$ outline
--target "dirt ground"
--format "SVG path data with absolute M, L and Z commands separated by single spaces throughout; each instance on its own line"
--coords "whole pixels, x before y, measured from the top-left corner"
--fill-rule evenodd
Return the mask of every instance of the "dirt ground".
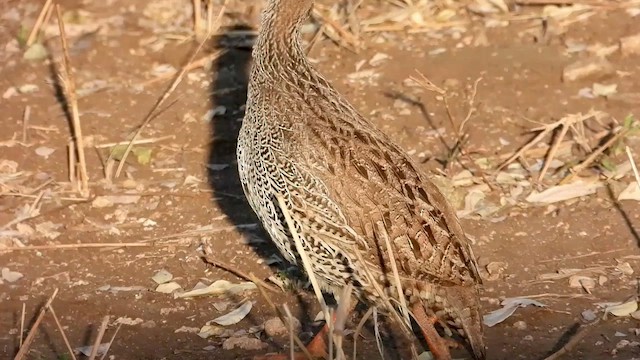
M 52 60 L 61 56 L 55 15 L 45 27 L 45 52 L 26 60 L 24 42 L 41 8 L 41 1 L 0 1 L 0 269 L 0 358 L 13 358 L 19 349 L 21 310 L 25 308 L 24 338 L 47 300 L 59 288 L 52 305 L 73 348 L 93 344 L 104 316 L 110 316 L 103 344 L 118 331 L 107 356 L 113 359 L 237 359 L 289 349 L 288 335 L 265 334 L 264 322 L 277 316 L 257 290 L 230 297 L 212 295 L 186 299 L 159 292 L 152 276 L 164 268 L 184 290 L 223 279 L 237 284 L 246 280 L 203 261 L 201 251 L 243 273 L 252 273 L 276 287 L 269 277 L 284 282 L 284 289 L 267 293 L 275 304 L 287 304 L 302 324 L 301 339 L 308 340 L 321 323 L 313 322 L 319 308 L 311 291 L 298 288 L 290 267 L 281 262 L 244 198 L 236 170 L 235 145 L 244 110 L 252 31 L 257 22 L 250 1 L 230 1 L 219 31 L 195 59 L 226 51 L 204 66 L 191 70 L 165 103 L 165 110 L 142 129 L 140 138 L 152 140 L 135 147 L 120 177 L 106 182 L 104 166 L 111 144 L 127 140 L 170 84 L 174 70 L 184 65 L 199 43 L 192 38 L 190 1 L 62 1 L 75 77 L 91 195 L 83 200 L 69 181 L 68 145 L 72 138 L 63 92 Z M 396 4 L 366 0 L 356 14 L 370 30 L 359 33 L 357 52 L 349 41 L 335 42 L 324 36 L 314 44 L 309 55 L 320 70 L 359 110 L 400 144 L 428 172 L 433 175 L 458 209 L 486 278 L 481 294 L 484 313 L 500 309 L 504 298 L 522 297 L 544 303 L 545 307 L 527 306 L 484 332 L 490 359 L 541 359 L 562 347 L 581 326 L 604 316 L 604 303 L 631 301 L 590 328 L 566 359 L 640 359 L 640 320 L 636 320 L 637 273 L 640 269 L 640 207 L 637 200 L 617 200 L 625 188 L 634 181 L 623 144 L 640 154 L 639 140 L 631 130 L 578 175 L 594 189 L 565 201 L 532 202 L 528 195 L 555 187 L 568 171 L 591 153 L 579 144 L 585 138 L 593 151 L 640 112 L 640 50 L 620 39 L 640 34 L 640 3 L 604 1 L 560 15 L 559 9 L 512 4 L 507 11 L 469 11 L 489 2 L 458 3 L 414 1 L 414 15 L 380 24 L 365 20 L 403 9 Z M 575 126 L 581 137 L 570 131 L 547 176 L 538 182 L 539 167 L 556 132 L 533 147 L 534 151 L 498 172 L 498 165 L 531 139 L 531 128 L 593 110 L 602 114 Z M 59 330 L 49 313 L 39 326 L 27 359 L 71 359 Z M 215 327 L 216 334 L 205 338 L 198 335 L 204 325 L 249 301 L 253 306 L 247 316 L 235 324 Z M 392 328 L 383 327 L 386 358 L 406 358 L 406 343 L 394 340 Z M 359 342 L 359 358 L 380 358 L 371 326 L 367 325 Z M 570 80 L 568 71 L 583 64 L 599 64 L 593 74 Z M 450 156 L 470 108 L 461 155 Z M 418 71 L 444 92 L 440 94 L 417 85 Z M 429 16 L 454 14 L 433 27 Z M 130 246 L 82 247 L 86 244 L 126 243 Z M 354 329 L 362 316 L 356 313 L 347 328 Z M 214 0 L 214 14 L 221 8 Z

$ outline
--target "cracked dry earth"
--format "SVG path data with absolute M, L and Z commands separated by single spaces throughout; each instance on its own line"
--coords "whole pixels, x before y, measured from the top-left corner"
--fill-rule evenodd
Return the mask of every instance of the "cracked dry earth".
M 80 93 L 79 106 L 85 140 L 92 198 L 82 202 L 68 183 L 67 146 L 72 137 L 48 59 L 25 60 L 15 38 L 22 24 L 33 24 L 41 5 L 34 1 L 8 1 L 0 4 L 0 94 L 0 269 L 0 358 L 13 358 L 18 350 L 22 307 L 26 309 L 25 337 L 41 307 L 57 287 L 53 305 L 73 348 L 92 344 L 104 315 L 110 316 L 104 343 L 120 328 L 107 356 L 116 359 L 237 359 L 288 348 L 288 336 L 264 330 L 264 323 L 276 315 L 258 291 L 252 290 L 230 296 L 205 296 L 187 299 L 160 292 L 152 278 L 163 268 L 184 291 L 223 279 L 235 284 L 245 281 L 227 271 L 206 265 L 199 254 L 208 248 L 211 256 L 240 271 L 284 283 L 284 289 L 267 293 L 276 304 L 287 304 L 301 323 L 301 339 L 306 340 L 320 327 L 314 321 L 319 308 L 311 292 L 289 285 L 297 281 L 279 259 L 243 197 L 236 170 L 235 144 L 243 113 L 250 51 L 246 37 L 217 36 L 204 48 L 201 57 L 226 49 L 211 65 L 191 71 L 169 100 L 174 102 L 142 131 L 142 137 L 154 141 L 137 146 L 121 177 L 105 183 L 103 167 L 111 143 L 123 141 L 141 121 L 171 80 L 163 75 L 181 66 L 198 43 L 185 37 L 190 17 L 179 11 L 170 26 L 158 26 L 144 1 L 128 2 L 117 0 L 103 3 L 62 1 L 63 8 L 80 15 L 70 17 L 71 57 Z M 563 345 L 580 325 L 603 316 L 603 303 L 625 302 L 637 294 L 636 274 L 640 271 L 639 210 L 637 200 L 616 200 L 623 189 L 634 180 L 631 172 L 626 171 L 582 197 L 546 204 L 525 201 L 530 192 L 550 187 L 558 181 L 553 173 L 537 187 L 533 176 L 515 164 L 504 169 L 497 182 L 493 168 L 529 140 L 527 129 L 592 109 L 605 113 L 600 130 L 639 111 L 640 55 L 613 50 L 605 56 L 612 69 L 586 78 L 563 82 L 563 69 L 593 52 L 617 45 L 620 38 L 640 33 L 640 17 L 622 9 L 597 13 L 541 40 L 526 29 L 532 24 L 514 21 L 506 26 L 486 27 L 482 20 L 467 25 L 463 32 L 445 28 L 427 33 L 369 33 L 362 35 L 363 49 L 355 54 L 324 39 L 309 54 L 318 67 L 365 115 L 399 142 L 425 170 L 434 175 L 463 215 L 463 225 L 475 241 L 474 249 L 487 278 L 481 294 L 485 313 L 499 309 L 504 298 L 523 297 L 541 302 L 546 307 L 526 306 L 486 331 L 489 359 L 541 359 Z M 566 358 L 579 359 L 640 358 L 640 319 L 610 315 L 591 329 Z M 458 123 L 465 117 L 474 82 L 479 78 L 473 113 L 466 126 L 469 137 L 464 146 L 465 155 L 445 169 L 441 162 L 455 142 L 457 128 L 451 124 L 441 96 L 421 88 L 410 80 L 418 71 L 446 90 L 453 119 Z M 54 319 L 46 315 L 26 358 L 31 359 L 70 359 Z M 393 337 L 393 328 L 383 328 L 387 358 L 406 357 L 406 344 Z M 250 301 L 253 307 L 241 321 L 225 326 L 210 322 Z M 371 326 L 365 326 L 358 357 L 379 358 Z M 599 96 L 595 84 L 616 85 L 617 96 Z M 6 250 L 18 246 L 67 245 L 67 249 Z M 132 243 L 137 246 L 79 248 L 90 243 Z M 26 141 L 22 141 L 24 107 L 30 107 Z M 610 155 L 610 162 L 629 165 L 624 152 Z M 624 139 L 634 152 L 640 152 L 638 140 L 632 135 Z M 243 23 L 230 11 L 224 29 Z M 50 51 L 56 57 L 61 53 L 54 36 Z M 598 178 L 599 172 L 591 167 L 581 175 Z M 576 161 L 569 152 L 558 158 L 565 163 Z M 197 336 L 208 322 L 212 336 Z M 348 326 L 353 330 L 361 318 L 356 313 Z M 170 28 L 183 17 L 183 28 Z M 528 157 L 533 164 L 544 155 Z M 86 32 L 95 23 L 101 28 Z M 483 195 L 474 203 L 473 193 Z

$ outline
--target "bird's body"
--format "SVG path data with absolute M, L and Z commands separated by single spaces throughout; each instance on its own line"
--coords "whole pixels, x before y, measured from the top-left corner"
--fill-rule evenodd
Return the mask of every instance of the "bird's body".
M 279 250 L 288 261 L 302 265 L 277 197 L 282 199 L 311 261 L 313 271 L 324 290 L 339 294 L 348 283 L 353 285 L 355 296 L 372 305 L 380 305 L 383 297 L 394 299 L 394 304 L 407 303 L 409 307 L 418 304 L 437 316 L 439 321 L 461 332 L 467 339 L 476 358 L 485 358 L 476 286 L 480 281 L 475 260 L 455 213 L 436 186 L 418 169 L 408 155 L 387 136 L 368 121 L 343 98 L 307 61 L 299 41 L 299 28 L 312 7 L 312 0 L 270 0 L 263 14 L 262 27 L 254 48 L 246 111 L 238 141 L 238 167 L 244 191 L 250 204 Z M 402 295 L 397 290 L 399 277 Z

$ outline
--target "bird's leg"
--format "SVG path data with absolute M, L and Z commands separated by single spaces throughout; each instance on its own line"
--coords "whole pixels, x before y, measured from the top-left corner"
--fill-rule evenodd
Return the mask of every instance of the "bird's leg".
M 452 358 L 449 350 L 449 346 L 448 342 L 440 336 L 434 326 L 438 321 L 435 315 L 431 316 L 428 316 L 422 304 L 418 303 L 411 308 L 415 318 L 415 320 L 420 328 L 432 354 L 436 360 L 451 360 Z

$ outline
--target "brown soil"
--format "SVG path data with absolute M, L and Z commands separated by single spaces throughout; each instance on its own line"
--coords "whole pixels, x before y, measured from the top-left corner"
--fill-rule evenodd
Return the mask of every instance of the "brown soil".
M 117 359 L 236 359 L 288 348 L 287 336 L 268 338 L 262 332 L 255 335 L 268 344 L 267 350 L 222 349 L 223 337 L 203 339 L 191 332 L 175 332 L 182 327 L 198 328 L 235 307 L 236 297 L 226 311 L 213 306 L 225 299 L 208 297 L 186 300 L 155 292 L 154 272 L 166 268 L 186 290 L 200 281 L 243 281 L 227 271 L 208 266 L 198 255 L 201 243 L 209 244 L 216 259 L 263 280 L 287 268 L 286 264 L 266 265 L 275 252 L 243 197 L 235 165 L 235 143 L 243 114 L 250 51 L 239 37 L 217 36 L 200 56 L 224 47 L 228 50 L 209 68 L 193 70 L 171 97 L 177 101 L 144 129 L 142 138 L 173 137 L 144 146 L 153 150 L 151 165 L 141 165 L 131 159 L 125 174 L 108 187 L 103 179 L 103 165 L 93 145 L 121 141 L 139 124 L 171 80 L 158 81 L 144 87 L 136 86 L 152 78 L 151 69 L 162 63 L 179 68 L 198 44 L 193 40 L 169 40 L 157 52 L 151 48 L 165 36 L 141 21 L 146 2 L 114 0 L 103 4 L 63 2 L 67 9 L 82 9 L 98 20 L 118 15 L 122 23 L 112 22 L 101 31 L 73 38 L 71 59 L 79 87 L 103 79 L 109 87 L 82 97 L 79 101 L 84 134 L 91 146 L 86 148 L 92 195 L 136 194 L 142 197 L 134 203 L 101 208 L 86 202 L 61 199 L 78 196 L 68 187 L 67 147 L 71 133 L 50 61 L 23 61 L 23 51 L 11 51 L 22 22 L 29 30 L 41 6 L 36 1 L 10 1 L 0 4 L 2 15 L 16 10 L 20 18 L 0 17 L 0 95 L 10 88 L 35 83 L 37 91 L 0 98 L 0 141 L 21 140 L 23 112 L 27 104 L 31 109 L 27 143 L 0 143 L 0 159 L 17 162 L 18 180 L 8 181 L 0 171 L 0 242 L 13 247 L 16 239 L 27 245 L 133 242 L 156 240 L 148 247 L 13 251 L 0 252 L 0 265 L 25 276 L 14 282 L 0 282 L 0 358 L 12 358 L 17 351 L 22 305 L 26 305 L 25 337 L 41 307 L 56 287 L 60 290 L 53 304 L 72 346 L 91 345 L 104 315 L 112 316 L 105 342 L 111 337 L 119 319 L 139 320 L 122 326 L 109 353 Z M 366 115 L 402 145 L 429 173 L 442 174 L 441 162 L 457 139 L 444 105 L 434 94 L 406 82 L 419 71 L 452 94 L 450 106 L 457 123 L 466 116 L 470 92 L 475 80 L 481 76 L 474 103 L 477 109 L 466 126 L 470 136 L 464 149 L 469 156 L 462 159 L 475 176 L 492 176 L 492 171 L 483 172 L 469 159 L 496 159 L 517 149 L 530 138 L 523 133 L 537 122 L 547 123 L 569 114 L 598 109 L 621 121 L 639 108 L 637 101 L 578 97 L 579 90 L 598 82 L 618 85 L 618 93 L 640 94 L 640 56 L 609 55 L 614 71 L 607 75 L 571 82 L 562 82 L 563 67 L 587 55 L 567 52 L 568 41 L 615 46 L 621 37 L 640 33 L 640 21 L 623 10 L 601 11 L 586 20 L 542 37 L 523 32 L 528 27 L 541 30 L 540 21 L 516 22 L 504 27 L 485 27 L 482 18 L 474 18 L 463 33 L 447 29 L 415 34 L 400 32 L 362 35 L 363 47 L 357 54 L 324 39 L 310 53 L 320 70 Z M 639 254 L 638 219 L 640 208 L 635 201 L 615 201 L 613 197 L 633 179 L 629 174 L 592 195 L 551 205 L 536 206 L 525 202 L 529 187 L 515 205 L 507 205 L 488 217 L 463 218 L 463 226 L 476 239 L 474 250 L 482 265 L 504 262 L 507 268 L 482 288 L 484 311 L 496 310 L 504 297 L 548 295 L 534 298 L 546 304 L 547 308 L 525 307 L 503 322 L 485 330 L 489 359 L 540 359 L 561 347 L 584 321 L 581 312 L 592 309 L 600 317 L 596 303 L 625 300 L 636 294 L 635 273 L 615 271 L 616 264 L 627 262 L 638 272 L 638 258 L 623 258 Z M 610 317 L 596 325 L 566 358 L 581 359 L 640 358 L 639 321 L 629 317 Z M 319 327 L 312 322 L 319 309 L 311 291 L 288 290 L 270 295 L 277 304 L 287 303 L 303 325 L 303 341 Z M 27 358 L 32 359 L 70 359 L 52 317 L 45 317 Z M 563 269 L 602 266 L 607 280 L 589 291 L 570 287 L 567 279 L 540 281 L 537 277 Z M 256 291 L 244 295 L 255 303 L 248 317 L 228 329 L 247 330 L 276 315 Z M 19 222 L 37 231 L 7 225 L 44 189 L 39 216 Z M 364 65 L 361 70 L 372 69 L 376 76 L 357 81 L 350 77 L 359 62 L 372 59 L 379 52 L 391 57 L 379 66 Z M 371 326 L 366 328 L 359 357 L 379 358 Z M 407 347 L 393 341 L 392 330 L 385 335 L 387 357 L 406 356 L 391 349 Z M 510 188 L 495 184 L 488 198 L 496 203 Z M 144 286 L 144 291 L 101 291 L 104 286 Z M 59 224 L 59 236 L 47 238 L 41 223 Z M 226 20 L 228 26 L 252 20 L 232 12 Z M 457 161 L 446 169 L 445 181 L 463 169 Z M 205 122 L 205 113 L 222 105 L 226 111 Z M 40 146 L 56 150 L 46 158 L 36 153 Z M 194 235 L 182 233 L 206 226 L 210 229 Z M 50 41 L 53 54 L 59 54 L 56 36 Z M 638 151 L 637 141 L 631 136 L 626 142 Z M 350 329 L 361 319 L 355 314 Z M 229 165 L 207 169 L 206 164 Z M 624 154 L 613 158 L 624 163 Z M 542 189 L 556 182 L 551 178 Z

